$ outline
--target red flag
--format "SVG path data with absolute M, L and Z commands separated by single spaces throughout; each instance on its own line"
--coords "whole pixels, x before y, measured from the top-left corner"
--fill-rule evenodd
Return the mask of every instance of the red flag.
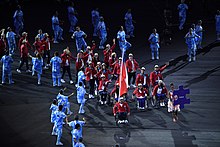
M 123 51 L 121 64 L 120 67 L 121 65 L 120 69 L 119 82 L 120 89 L 119 87 L 119 94 L 120 98 L 123 94 L 127 93 L 128 89 L 128 78 L 126 64 L 124 61 L 124 53 Z

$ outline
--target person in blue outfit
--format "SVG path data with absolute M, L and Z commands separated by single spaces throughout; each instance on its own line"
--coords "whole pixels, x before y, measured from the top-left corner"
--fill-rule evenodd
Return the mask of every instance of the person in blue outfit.
M 84 147 L 86 146 L 82 143 L 83 139 L 84 138 L 79 138 L 79 142 L 76 143 L 75 147 Z
M 80 130 L 81 128 L 80 124 L 77 123 L 75 126 L 75 129 L 71 132 L 72 134 L 72 146 L 75 147 L 78 142 L 79 142 L 80 134 Z
M 66 124 L 68 124 L 71 128 L 72 126 L 72 133 L 75 128 L 75 125 L 78 124 L 80 125 L 79 133 L 79 137 L 83 138 L 81 137 L 83 137 L 82 134 L 83 131 L 82 128 L 86 123 L 85 118 L 83 118 L 82 122 L 80 119 L 79 121 L 79 116 L 77 115 L 75 115 L 74 120 L 69 122 L 68 119 L 69 116 L 66 117 Z
M 203 34 L 203 30 L 204 32 L 202 25 L 202 20 L 199 20 L 195 28 L 195 33 L 201 37 L 199 39 L 198 37 L 197 44 L 197 49 L 202 49 L 202 44 Z
M 54 124 L 56 120 L 56 116 L 55 113 L 58 109 L 58 106 L 57 101 L 58 100 L 54 99 L 50 107 L 51 113 L 51 123 Z M 57 132 L 54 132 L 57 130 L 53 130 L 55 131 L 52 131 L 51 135 L 57 135 Z
M 13 59 L 12 58 L 9 54 L 9 51 L 6 51 L 6 54 L 2 57 L 0 61 L 2 62 L 2 84 L 5 84 L 6 76 L 8 76 L 9 84 L 13 84 L 15 82 L 12 80 L 12 76 L 11 65 L 13 63 Z
M 153 60 L 155 59 L 155 55 L 157 60 L 159 59 L 159 47 L 160 49 L 159 41 L 160 43 L 159 34 L 158 35 L 157 31 L 154 27 L 153 32 L 150 36 L 148 40 L 150 43 L 151 52 L 152 56 L 152 60 Z
M 6 34 L 6 38 L 8 43 L 9 53 L 9 55 L 13 55 L 14 53 L 15 48 L 16 50 L 16 39 L 15 38 L 16 34 L 12 31 L 11 27 L 9 27 L 7 28 L 8 32 Z
M 122 26 L 120 26 L 120 29 L 117 34 L 117 37 L 120 49 L 122 52 L 123 50 L 126 51 L 127 50 L 132 46 L 131 43 L 128 42 L 125 37 L 126 37 L 125 30 L 124 32 L 124 27 Z
M 81 50 L 85 51 L 87 47 L 87 43 L 86 43 L 85 39 L 87 36 L 87 34 L 81 30 L 79 26 L 78 27 L 77 25 L 76 30 L 73 34 L 71 38 L 75 38 L 76 42 L 77 53 L 78 52 L 82 51 Z
M 64 124 L 63 120 L 67 117 L 66 116 L 64 112 L 62 112 L 63 107 L 64 106 L 60 105 L 58 106 L 58 110 L 54 112 L 54 114 L 56 118 L 55 117 L 55 122 L 53 128 L 52 134 L 56 135 L 57 133 L 57 138 L 56 145 L 63 145 L 63 143 L 59 140 L 61 140 L 62 134 L 63 122 Z
M 38 85 L 42 84 L 41 83 L 41 79 L 42 69 L 43 63 L 43 59 L 40 53 L 38 53 L 37 52 L 36 57 L 32 57 L 31 55 L 28 56 L 32 58 L 32 76 L 34 76 L 35 72 L 37 73 L 38 81 Z
M 78 21 L 77 16 L 76 18 L 77 13 L 75 9 L 74 8 L 74 4 L 75 3 L 71 2 L 67 9 L 68 11 L 68 18 L 70 25 L 70 27 L 69 32 L 72 33 L 75 31 L 75 28 Z
M 52 67 L 52 76 L 53 84 L 54 88 L 56 86 L 60 87 L 61 85 L 61 72 L 60 74 L 61 69 L 61 65 L 62 61 L 60 57 L 59 58 L 59 54 L 56 50 L 56 52 L 54 52 L 54 56 L 55 57 L 51 58 L 50 63 Z
M 96 9 L 92 10 L 91 14 L 92 18 L 92 24 L 94 28 L 93 36 L 97 36 L 98 35 L 98 31 L 97 27 L 100 19 L 98 8 L 94 8 Z
M 83 73 L 83 69 L 80 69 L 80 70 L 77 75 L 78 75 L 78 80 L 76 85 L 74 86 L 78 87 L 79 83 L 79 82 L 83 82 L 82 83 L 85 88 L 85 79 L 86 77 L 84 71 Z
M 15 34 L 16 33 L 19 38 L 20 36 L 20 34 L 24 27 L 23 10 L 22 12 L 21 7 L 19 4 L 17 7 L 17 9 L 14 14 L 13 18 L 15 30 Z
M 180 25 L 179 23 L 179 29 L 182 30 L 183 28 L 184 23 L 185 25 L 186 17 L 186 12 L 188 9 L 188 8 L 187 4 L 183 3 L 185 2 L 185 0 L 181 0 L 181 4 L 179 4 L 177 10 L 178 8 L 179 14 L 179 21 Z
M 62 89 L 61 89 L 59 93 L 56 98 L 57 98 L 58 102 L 58 106 L 61 105 L 63 106 L 62 112 L 65 112 L 63 113 L 67 112 L 68 115 L 74 113 L 70 111 L 70 107 L 69 98 L 75 94 L 73 93 L 69 94 L 71 95 L 65 96 L 64 94 L 64 90 L 65 92 L 66 88 Z
M 85 87 L 83 86 L 83 82 L 79 82 L 77 89 L 77 101 L 80 106 L 78 113 L 81 114 L 85 113 L 85 110 L 83 108 L 85 104 L 86 99 L 85 98 L 85 94 L 87 94 L 86 91 Z
M 54 32 L 54 43 L 59 43 L 58 40 L 59 39 L 60 40 L 64 40 L 62 36 L 63 32 L 63 30 L 60 26 L 60 22 L 58 16 L 58 12 L 56 11 L 52 18 L 52 29 Z
M 126 38 L 135 37 L 134 34 L 134 27 L 133 22 L 134 22 L 132 17 L 131 10 L 132 9 L 128 9 L 128 11 L 126 13 L 124 18 L 125 20 L 126 35 Z
M 192 55 L 193 57 L 193 61 L 195 61 L 196 59 L 196 37 L 200 38 L 200 36 L 195 33 L 194 33 L 192 28 L 190 28 L 188 33 L 185 35 L 186 43 L 188 47 L 188 52 L 189 62 L 191 62 L 192 60 Z
M 217 40 L 220 40 L 220 10 L 217 10 L 217 13 L 215 17 L 216 23 L 216 30 Z
M 39 33 L 35 36 L 38 37 L 40 40 L 41 41 L 44 39 L 45 35 L 42 30 L 43 29 L 39 29 L 38 32 Z
M 106 26 L 104 20 L 105 19 L 101 16 L 97 27 L 98 31 L 98 35 L 100 39 L 100 42 L 99 49 L 104 49 L 104 45 L 107 39 L 107 33 Z

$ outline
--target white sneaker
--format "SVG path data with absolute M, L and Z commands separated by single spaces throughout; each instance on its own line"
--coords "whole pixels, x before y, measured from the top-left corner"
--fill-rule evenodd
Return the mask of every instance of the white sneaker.
M 57 142 L 56 145 L 58 146 L 62 146 L 64 144 L 60 142 Z
M 17 72 L 20 73 L 21 73 L 21 70 L 17 69 Z
M 160 104 L 161 108 L 163 105 L 161 101 Z
M 103 105 L 103 101 L 100 101 L 101 105 Z
M 65 80 L 63 79 L 61 79 L 61 83 L 65 83 Z
M 95 98 L 94 97 L 91 93 L 91 98 Z
M 51 133 L 52 136 L 56 136 L 58 134 L 54 132 Z
M 91 94 L 89 94 L 89 99 L 91 99 Z
M 44 66 L 43 69 L 50 69 L 46 66 Z
M 74 81 L 70 80 L 70 84 L 73 84 L 73 82 Z
M 42 82 L 38 81 L 38 85 L 42 84 L 40 83 Z
M 57 41 L 52 42 L 55 44 L 60 43 Z
M 196 61 L 196 57 L 193 57 L 193 61 Z
M 95 91 L 95 95 L 97 96 L 98 95 L 98 91 L 96 89 Z
M 125 120 L 125 123 L 128 123 L 128 120 Z
M 107 101 L 104 101 L 104 104 L 107 104 Z

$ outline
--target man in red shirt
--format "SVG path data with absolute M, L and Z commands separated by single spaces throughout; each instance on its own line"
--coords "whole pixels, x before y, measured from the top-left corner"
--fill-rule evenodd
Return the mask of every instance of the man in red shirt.
M 20 52 L 21 56 L 21 60 L 19 68 L 17 70 L 18 73 L 21 73 L 21 67 L 22 67 L 25 62 L 26 64 L 26 72 L 31 72 L 29 69 L 28 63 L 28 59 L 29 55 L 28 56 L 29 53 L 27 45 L 28 46 L 26 39 L 25 41 L 24 39 L 21 43 Z
M 127 117 L 128 116 L 130 115 L 130 108 L 127 102 L 123 100 L 125 99 L 122 97 L 120 97 L 119 100 L 119 102 L 116 102 L 113 108 L 113 113 L 115 117 L 118 117 L 119 121 L 118 119 L 118 123 L 122 123 L 123 122 L 127 123 L 128 122 Z
M 143 73 L 145 72 L 145 67 L 142 67 L 141 69 L 141 73 L 138 74 L 136 78 L 136 87 L 140 82 L 142 84 L 144 88 L 148 89 L 150 85 L 150 79 L 148 75 L 148 74 Z
M 132 97 L 133 100 L 135 95 L 137 99 L 137 108 L 138 110 L 142 109 L 142 110 L 148 107 L 147 105 L 147 101 L 146 100 L 148 99 L 146 99 L 149 94 L 148 95 L 148 91 L 145 87 L 144 89 L 141 83 L 139 83 L 138 86 L 134 91 Z
M 109 59 L 112 53 L 112 52 L 116 46 L 115 41 L 115 39 L 113 39 L 113 44 L 111 47 L 108 43 L 106 46 L 106 49 L 103 51 L 104 55 L 104 62 L 106 65 L 108 69 L 109 63 Z
M 128 84 L 130 87 L 134 87 L 135 89 L 136 85 L 135 87 L 136 72 L 138 68 L 139 70 L 139 65 L 135 59 L 133 58 L 133 54 L 130 53 L 129 55 L 129 59 L 127 59 L 126 64 L 126 65 L 128 72 Z M 132 85 L 131 82 L 131 78 L 133 78 Z
M 157 85 L 159 80 L 163 80 L 162 72 L 163 72 L 165 68 L 169 65 L 169 62 L 167 63 L 162 67 L 160 67 L 157 65 L 154 66 L 154 72 L 153 70 L 150 74 L 150 83 L 152 87 L 152 88 Z
M 100 79 L 99 84 L 98 91 L 99 89 L 100 98 L 99 102 L 102 104 L 107 104 L 107 89 L 108 83 L 111 83 L 111 81 L 106 79 L 105 75 L 101 75 L 101 81 Z
M 95 77 L 96 71 L 94 67 L 93 66 L 92 62 L 90 60 L 88 63 L 88 67 L 86 67 L 85 72 L 86 77 L 86 81 L 89 82 L 89 88 L 90 88 L 89 92 L 90 90 L 89 94 L 89 98 L 94 98 L 94 93 L 95 87 L 94 89 L 95 85 Z

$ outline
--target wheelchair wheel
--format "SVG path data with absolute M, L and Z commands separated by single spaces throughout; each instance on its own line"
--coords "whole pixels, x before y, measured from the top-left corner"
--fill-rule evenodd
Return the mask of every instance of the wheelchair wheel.
M 150 101 L 152 106 L 155 107 L 157 104 L 157 100 L 152 97 L 151 97 Z

